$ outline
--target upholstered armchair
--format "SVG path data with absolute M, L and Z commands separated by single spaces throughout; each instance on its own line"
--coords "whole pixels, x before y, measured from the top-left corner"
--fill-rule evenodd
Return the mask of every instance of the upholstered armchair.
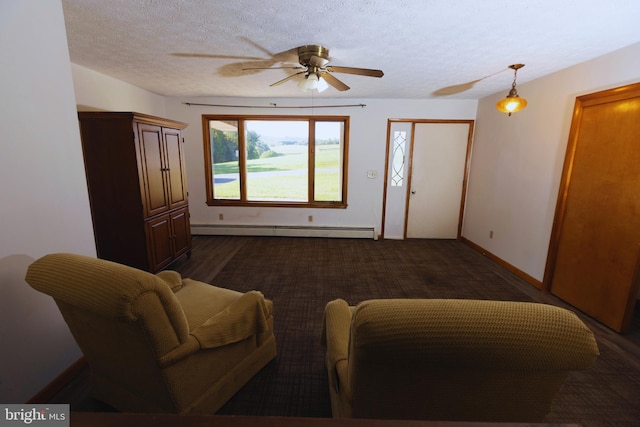
M 53 297 L 90 367 L 92 396 L 124 412 L 214 413 L 276 355 L 276 345 L 273 330 L 272 303 L 256 291 L 242 293 L 183 278 L 177 272 L 169 271 L 153 274 L 108 261 L 73 254 L 51 254 L 37 260 L 28 267 L 26 281 L 34 288 Z
M 543 422 L 554 397 L 571 371 L 589 368 L 599 354 L 594 335 L 575 314 L 567 310 L 549 305 L 531 303 L 466 300 L 389 299 L 364 301 L 353 308 L 343 300 L 332 301 L 326 306 L 323 333 L 333 417 L 415 419 L 507 422 Z

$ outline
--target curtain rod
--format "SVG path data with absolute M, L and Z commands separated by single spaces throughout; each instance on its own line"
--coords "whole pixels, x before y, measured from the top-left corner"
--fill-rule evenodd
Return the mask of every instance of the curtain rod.
M 330 108 L 353 107 L 359 107 L 364 108 L 367 104 L 354 104 L 332 105 L 323 105 L 301 106 L 280 106 L 274 103 L 272 103 L 268 106 L 242 105 L 232 105 L 214 104 L 194 103 L 184 102 L 182 103 L 188 106 L 202 106 L 221 107 L 244 108 L 294 108 L 305 109 Z

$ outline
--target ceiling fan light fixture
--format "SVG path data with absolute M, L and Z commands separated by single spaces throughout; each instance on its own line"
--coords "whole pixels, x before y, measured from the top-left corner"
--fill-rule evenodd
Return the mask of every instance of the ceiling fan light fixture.
M 328 85 L 326 81 L 320 77 L 315 73 L 310 73 L 298 82 L 298 86 L 301 90 L 305 91 L 309 91 L 316 90 L 319 92 L 321 92 L 327 89 Z
M 523 98 L 519 97 L 518 93 L 516 89 L 516 83 L 517 73 L 518 69 L 524 67 L 524 64 L 513 64 L 508 67 L 514 70 L 514 77 L 511 90 L 509 92 L 506 97 L 497 102 L 496 107 L 500 112 L 508 113 L 509 117 L 513 113 L 523 110 L 527 105 L 527 100 Z
M 319 93 L 322 92 L 328 88 L 329 86 L 325 79 L 324 79 L 321 77 L 319 77 L 318 80 L 317 88 L 316 89 Z

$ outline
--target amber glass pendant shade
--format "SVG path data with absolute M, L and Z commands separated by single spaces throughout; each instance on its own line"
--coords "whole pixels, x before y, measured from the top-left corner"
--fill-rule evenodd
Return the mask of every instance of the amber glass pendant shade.
M 525 66 L 523 64 L 513 64 L 508 67 L 514 70 L 514 78 L 511 89 L 508 94 L 505 98 L 497 102 L 496 107 L 500 112 L 508 113 L 509 117 L 513 113 L 523 110 L 527 105 L 527 100 L 523 98 L 519 97 L 516 88 L 516 84 L 517 70 Z
M 509 113 L 509 114 L 523 110 L 527 105 L 527 100 L 523 98 L 520 98 L 517 94 L 513 95 L 511 93 L 506 97 L 497 102 L 496 107 L 500 112 Z

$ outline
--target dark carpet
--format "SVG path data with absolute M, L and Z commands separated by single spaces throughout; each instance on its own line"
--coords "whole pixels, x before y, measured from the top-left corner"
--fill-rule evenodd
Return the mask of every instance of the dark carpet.
M 241 291 L 259 289 L 274 302 L 275 317 L 274 326 L 279 352 L 279 356 L 218 412 L 226 414 L 327 417 L 331 415 L 326 374 L 324 367 L 324 350 L 319 341 L 324 307 L 331 299 L 342 298 L 351 304 L 373 298 L 452 298 L 535 301 L 530 295 L 539 291 L 461 242 L 450 240 L 380 240 L 292 238 L 250 238 L 214 278 L 213 284 Z M 585 426 L 640 426 L 640 365 L 620 355 L 621 349 L 616 345 L 603 340 L 600 344 L 601 356 L 589 371 L 572 374 L 558 396 L 548 418 L 552 422 L 578 422 Z
M 219 412 L 226 414 L 326 417 L 331 415 L 326 374 L 323 363 L 324 354 L 320 339 L 323 311 L 327 301 L 341 297 L 351 304 L 373 298 L 466 298 L 528 301 L 527 295 L 506 284 L 492 269 L 493 265 L 470 248 L 455 241 L 402 241 L 384 240 L 376 242 L 364 240 L 285 238 L 256 238 L 249 244 L 245 244 L 215 277 L 214 284 L 239 291 L 260 290 L 274 303 L 274 326 L 279 352 L 278 358 L 263 371 Z

